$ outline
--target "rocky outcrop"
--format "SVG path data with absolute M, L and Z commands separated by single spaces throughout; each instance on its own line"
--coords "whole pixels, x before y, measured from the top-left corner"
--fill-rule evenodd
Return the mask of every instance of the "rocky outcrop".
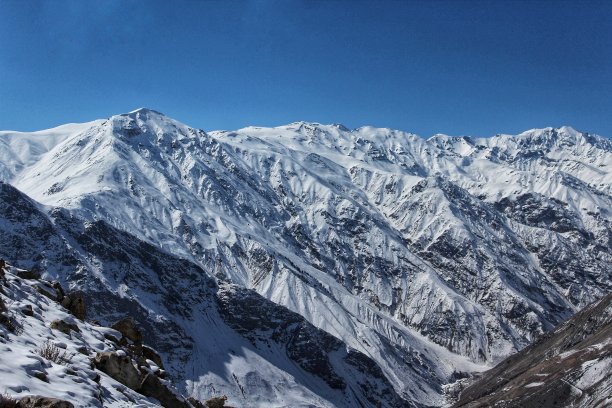
M 51 322 L 50 327 L 51 329 L 58 330 L 68 335 L 69 335 L 71 331 L 77 332 L 81 332 L 77 324 L 66 320 L 59 320 L 59 319 Z
M 107 374 L 111 377 L 132 389 L 138 391 L 142 381 L 142 374 L 134 364 L 129 356 L 124 352 L 116 352 L 107 352 L 97 353 L 94 359 L 93 363 L 97 369 Z
M 136 324 L 134 320 L 131 316 L 128 316 L 115 323 L 111 327 L 118 331 L 126 338 L 130 340 L 135 343 L 142 343 L 142 332 L 138 329 Z
M 191 408 L 190 404 L 185 401 L 174 389 L 170 383 L 166 380 L 161 379 L 157 373 L 152 372 L 151 368 L 147 366 L 138 366 L 135 357 L 122 350 L 117 351 L 97 353 L 93 361 L 96 368 L 133 390 L 143 395 L 157 399 L 163 407 L 176 408 Z
M 225 402 L 227 401 L 227 397 L 225 396 L 220 397 L 211 398 L 205 402 L 207 408 L 222 408 L 226 407 Z M 204 405 L 200 403 L 200 405 L 202 405 L 203 406 Z
M 17 408 L 74 408 L 74 405 L 72 403 L 59 399 L 40 396 L 26 396 L 28 397 L 21 398 L 17 404 Z
M 82 295 L 75 293 L 71 293 L 61 298 L 61 305 L 67 309 L 76 317 L 81 320 L 85 320 L 86 316 L 86 309 L 84 297 Z
M 146 396 L 157 399 L 163 407 L 170 408 L 191 408 L 191 404 L 186 401 L 171 388 L 166 385 L 159 377 L 150 373 L 145 375 L 140 385 L 140 387 L 137 391 Z
M 28 270 L 22 270 L 17 273 L 17 276 L 23 279 L 36 279 L 36 280 L 41 278 L 41 275 L 39 270 L 35 268 Z

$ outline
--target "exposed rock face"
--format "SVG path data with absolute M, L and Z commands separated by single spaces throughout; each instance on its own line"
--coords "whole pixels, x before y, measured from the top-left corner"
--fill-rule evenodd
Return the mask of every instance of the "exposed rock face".
M 551 408 L 564 406 L 585 407 L 608 406 L 612 401 L 612 293 L 577 314 L 554 330 L 544 335 L 527 348 L 503 361 L 493 369 L 482 374 L 483 375 L 461 393 L 460 399 L 454 408 L 501 407 Z
M 227 397 L 223 396 L 222 397 L 218 397 L 212 398 L 206 401 L 206 407 L 209 408 L 224 408 Z M 200 404 L 200 405 L 204 406 L 201 404 Z M 200 407 L 195 407 L 198 408 Z
M 77 324 L 64 320 L 53 320 L 55 321 L 51 322 L 50 327 L 52 329 L 58 330 L 64 333 L 69 335 L 71 331 L 80 332 L 80 330 Z
M 172 385 L 167 381 L 160 379 L 158 375 L 140 369 L 135 365 L 136 361 L 128 354 L 123 351 L 109 352 L 97 353 L 93 362 L 96 368 L 100 370 L 126 386 L 143 395 L 157 399 L 163 407 L 172 408 L 190 408 L 190 405 L 177 393 L 173 389 Z
M 33 316 L 34 314 L 33 310 L 32 305 L 25 305 L 21 310 L 24 315 L 27 316 Z M 1 312 L 1 308 L 0 306 L 0 310 Z
M 283 307 L 268 301 L 254 292 L 236 286 L 222 285 L 217 294 L 220 314 L 228 325 L 255 344 L 272 341 L 282 346 L 289 357 L 303 369 L 321 378 L 333 389 L 346 389 L 347 382 L 337 373 L 355 370 L 354 379 L 357 386 L 361 388 L 361 404 L 373 404 L 377 406 L 406 407 L 413 405 L 398 395 L 375 362 L 363 354 L 355 350 L 347 350 L 346 346 L 338 339 L 308 323 L 303 317 Z
M 138 328 L 132 316 L 128 316 L 115 323 L 111 327 L 118 331 L 124 336 L 129 339 L 133 342 L 138 343 L 142 343 L 142 332 Z
M 40 396 L 28 396 L 20 399 L 17 405 L 18 408 L 74 408 L 74 405 L 72 403 L 58 399 Z
M 143 379 L 138 391 L 144 395 L 157 399 L 164 408 L 192 408 L 190 404 L 165 385 L 160 378 L 153 374 L 147 374 Z
M 84 297 L 81 294 L 71 293 L 63 297 L 64 298 L 60 300 L 63 307 L 67 309 L 76 317 L 81 320 L 85 320 L 86 316 L 86 309 Z
M 162 369 L 164 368 L 163 362 L 159 354 L 152 348 L 148 346 L 142 344 L 141 348 L 141 352 L 143 357 L 152 361 L 159 367 Z
M 125 352 L 121 353 L 113 352 L 105 352 L 101 353 L 97 353 L 93 363 L 97 368 L 123 384 L 134 390 L 138 391 L 142 382 L 141 373 L 134 365 L 130 357 Z
M 40 272 L 36 269 L 32 269 L 30 270 L 24 270 L 19 272 L 17 276 L 18 276 L 23 279 L 38 279 L 42 278 Z
M 221 286 L 218 295 L 221 315 L 230 326 L 255 343 L 260 333 L 270 332 L 272 340 L 286 345 L 287 354 L 304 369 L 322 378 L 330 387 L 343 389 L 347 386 L 334 370 L 330 362 L 328 354 L 339 349 L 342 344 L 338 339 L 314 327 L 297 314 L 268 302 L 263 298 L 250 291 L 236 287 L 225 287 Z

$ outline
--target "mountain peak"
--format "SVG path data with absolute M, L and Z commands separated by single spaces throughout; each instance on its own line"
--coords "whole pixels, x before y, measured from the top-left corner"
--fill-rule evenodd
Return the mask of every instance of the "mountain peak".
M 149 108 L 143 107 L 141 107 L 129 112 L 128 114 L 139 114 L 137 113 L 149 114 L 151 113 L 163 116 L 165 116 L 164 114 L 158 111 Z
M 189 135 L 189 127 L 180 122 L 173 119 L 156 110 L 143 107 L 127 113 L 120 114 L 112 116 L 109 120 L 111 124 L 113 133 L 131 138 L 142 135 L 146 135 L 159 137 L 163 135 L 175 137 L 179 135 Z

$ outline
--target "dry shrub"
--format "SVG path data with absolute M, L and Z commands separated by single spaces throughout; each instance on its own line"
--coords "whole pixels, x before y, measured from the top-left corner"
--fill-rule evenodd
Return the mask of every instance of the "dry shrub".
M 17 406 L 17 400 L 7 393 L 3 393 L 5 394 L 0 394 L 0 408 L 16 408 Z
M 0 323 L 4 326 L 11 332 L 17 335 L 21 335 L 24 331 L 23 322 L 22 324 L 23 319 L 19 317 L 16 317 L 14 313 L 10 311 L 6 311 L 4 312 L 0 312 Z
M 53 343 L 48 340 L 36 351 L 40 356 L 50 361 L 60 364 L 65 365 L 70 363 L 74 353 L 70 354 L 65 350 L 60 348 Z

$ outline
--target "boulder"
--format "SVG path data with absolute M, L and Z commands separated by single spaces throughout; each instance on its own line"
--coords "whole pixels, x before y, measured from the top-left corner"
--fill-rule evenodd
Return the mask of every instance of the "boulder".
M 163 363 L 160 356 L 159 355 L 154 349 L 148 346 L 144 345 L 142 347 L 142 353 L 143 357 L 152 361 L 156 364 L 159 368 L 164 369 Z
M 17 407 L 22 408 L 74 408 L 74 405 L 70 402 L 54 398 L 39 396 L 26 396 L 17 403 Z
M 132 362 L 131 358 L 124 353 L 111 351 L 112 352 L 99 352 L 94 359 L 94 364 L 96 368 L 128 387 L 136 391 L 139 391 L 142 380 L 142 375 Z
M 134 320 L 132 317 L 126 317 L 121 320 L 113 324 L 111 327 L 116 330 L 120 332 L 125 337 L 135 343 L 142 343 L 142 332 L 138 329 Z
M 157 399 L 164 408 L 191 408 L 190 404 L 163 383 L 158 377 L 153 374 L 147 374 L 143 380 L 140 387 L 139 392 L 143 395 Z
M 188 397 L 187 400 L 194 408 L 207 408 L 203 403 L 193 397 Z
M 46 282 L 38 282 L 34 287 L 36 288 L 37 292 L 51 300 L 57 302 L 58 300 L 58 294 L 56 290 L 56 289 L 51 286 Z
M 30 270 L 19 270 L 15 273 L 19 278 L 26 279 L 40 279 L 41 275 L 38 269 L 34 268 Z
M 57 295 L 56 297 L 58 302 L 62 302 L 64 298 L 65 294 L 63 289 L 60 283 L 56 281 L 53 281 L 51 285 L 56 291 Z
M 51 322 L 50 327 L 52 329 L 58 330 L 68 335 L 69 335 L 71 330 L 76 332 L 80 332 L 78 325 L 68 322 L 64 320 L 55 320 Z
M 63 297 L 61 304 L 64 308 L 68 309 L 74 316 L 81 320 L 85 320 L 86 314 L 85 302 L 83 296 L 75 293 L 71 293 Z
M 26 305 L 24 305 L 21 309 L 21 313 L 25 315 L 26 316 L 33 316 L 34 312 L 33 311 L 32 305 L 28 304 Z
M 226 399 L 227 401 L 227 396 L 221 396 L 219 397 L 214 397 L 206 401 L 205 403 L 207 408 L 222 408 L 226 407 L 225 405 Z

